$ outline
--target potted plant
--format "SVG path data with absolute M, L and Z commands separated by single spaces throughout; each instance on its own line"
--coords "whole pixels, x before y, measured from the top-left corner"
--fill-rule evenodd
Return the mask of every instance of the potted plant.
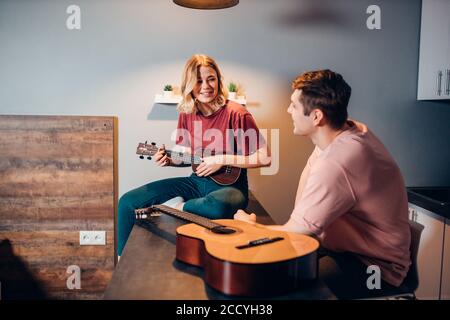
M 168 84 L 164 86 L 164 96 L 165 98 L 169 98 L 173 97 L 173 87 L 169 84 Z
M 228 86 L 228 92 L 229 90 L 228 98 L 231 99 L 236 99 L 237 87 L 236 83 L 230 82 Z

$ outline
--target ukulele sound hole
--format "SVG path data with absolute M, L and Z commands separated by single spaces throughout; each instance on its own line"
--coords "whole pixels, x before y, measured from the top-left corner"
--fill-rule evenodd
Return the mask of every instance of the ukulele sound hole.
M 218 234 L 232 234 L 236 232 L 237 231 L 233 229 L 228 227 L 222 226 L 217 226 L 219 227 L 215 227 L 211 229 L 210 228 L 211 232 Z

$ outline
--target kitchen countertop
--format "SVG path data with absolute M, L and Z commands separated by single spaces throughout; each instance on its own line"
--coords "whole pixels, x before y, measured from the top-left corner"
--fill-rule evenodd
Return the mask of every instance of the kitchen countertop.
M 135 299 L 146 300 L 150 299 L 165 300 L 177 300 L 206 299 L 225 300 L 236 299 L 236 297 L 227 296 L 209 287 L 203 280 L 203 269 L 176 261 L 175 256 L 176 228 L 186 222 L 167 215 L 162 215 L 151 222 L 139 221 L 135 224 L 125 247 L 121 258 L 115 269 L 113 276 L 104 295 L 104 299 Z M 317 280 L 305 285 L 298 290 L 279 296 L 268 298 L 273 300 L 296 299 L 319 300 L 336 298 L 329 288 L 318 278 Z M 256 213 L 258 222 L 264 224 L 274 224 L 273 220 L 250 192 L 250 201 L 246 211 Z
M 176 228 L 186 222 L 163 214 L 152 223 L 145 221 L 140 221 L 135 224 L 119 261 L 116 267 L 111 280 L 104 294 L 104 300 L 235 300 L 253 300 L 254 298 L 229 296 L 221 293 L 208 286 L 203 280 L 203 269 L 179 262 L 175 258 L 176 244 Z M 286 300 L 297 299 L 314 300 L 337 299 L 330 289 L 319 279 L 306 284 L 297 290 L 283 295 L 264 298 L 255 298 L 258 300 Z
M 450 187 L 407 187 L 408 202 L 409 202 L 434 213 L 447 219 L 450 219 Z

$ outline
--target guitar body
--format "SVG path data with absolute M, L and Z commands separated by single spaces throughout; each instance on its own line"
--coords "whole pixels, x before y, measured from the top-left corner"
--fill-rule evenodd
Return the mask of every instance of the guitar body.
M 214 173 L 208 176 L 210 178 L 215 182 L 220 185 L 224 185 L 224 186 L 233 184 L 238 180 L 241 173 L 241 168 L 229 166 L 225 166 L 220 169 Z M 199 164 L 192 164 L 192 169 L 194 173 L 199 165 Z
M 233 234 L 217 234 L 199 225 L 193 223 L 184 225 L 177 229 L 176 252 L 176 257 L 179 261 L 204 268 L 204 279 L 209 286 L 228 295 L 251 296 L 263 296 L 278 295 L 299 288 L 303 281 L 316 279 L 317 273 L 317 250 L 320 244 L 314 238 L 304 235 L 272 230 L 262 227 L 255 226 L 238 220 L 225 219 L 212 221 L 236 230 Z M 235 248 L 237 246 L 246 244 L 251 241 L 265 237 L 283 237 L 283 240 L 243 249 Z

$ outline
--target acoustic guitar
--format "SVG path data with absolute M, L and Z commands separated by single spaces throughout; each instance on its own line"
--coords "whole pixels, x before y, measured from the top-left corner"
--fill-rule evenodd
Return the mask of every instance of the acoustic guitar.
M 176 259 L 184 263 L 204 268 L 204 281 L 211 287 L 227 295 L 250 296 L 270 296 L 282 294 L 299 288 L 308 280 L 314 280 L 317 276 L 317 251 L 319 247 L 318 241 L 311 237 L 300 234 L 270 230 L 264 227 L 237 220 L 229 219 L 212 220 L 193 214 L 162 205 L 155 205 L 150 207 L 135 210 L 136 219 L 147 219 L 154 215 L 159 215 L 163 213 L 191 222 L 176 228 Z
M 239 177 L 241 172 L 241 168 L 230 166 L 224 166 L 214 173 L 208 176 L 210 178 L 215 182 L 220 185 L 232 185 L 237 181 Z M 166 150 L 166 154 L 176 163 L 192 165 L 191 166 L 194 173 L 202 161 L 201 157 L 193 155 L 189 153 L 176 152 L 171 150 Z M 144 159 L 144 156 L 147 156 L 147 159 L 151 160 L 151 157 L 155 155 L 158 152 L 159 148 L 154 142 L 148 145 L 146 141 L 145 143 L 139 143 L 137 149 L 136 154 L 140 155 L 140 159 Z

